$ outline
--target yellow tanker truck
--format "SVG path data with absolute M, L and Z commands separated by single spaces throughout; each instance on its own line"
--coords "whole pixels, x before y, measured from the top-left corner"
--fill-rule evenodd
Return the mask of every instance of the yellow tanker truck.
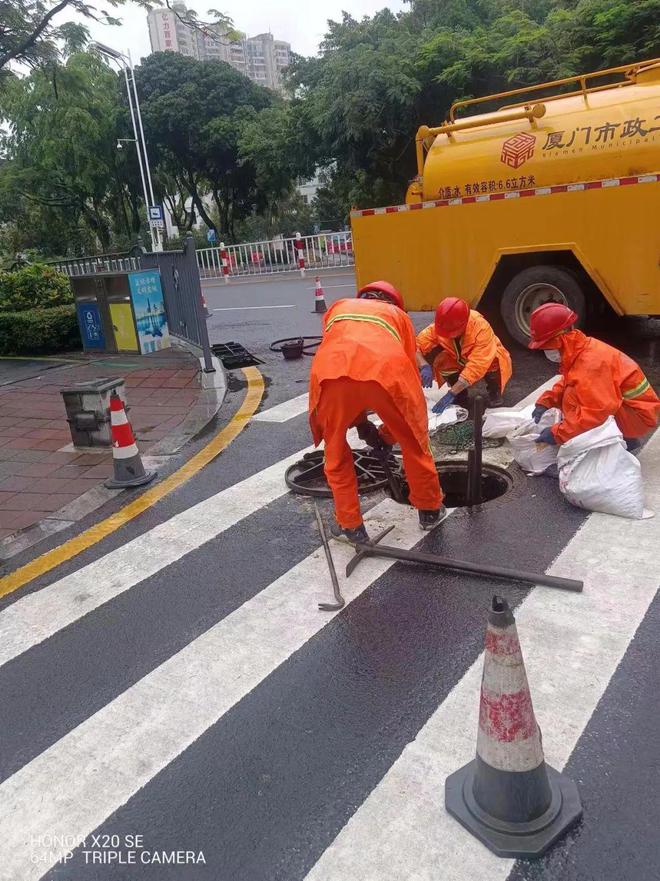
M 351 212 L 357 278 L 360 285 L 382 277 L 400 288 L 410 310 L 431 310 L 444 296 L 458 296 L 488 312 L 498 308 L 509 333 L 522 344 L 528 340 L 530 313 L 539 305 L 552 300 L 569 304 L 584 321 L 607 302 L 618 315 L 660 315 L 660 63 L 660 59 L 453 104 L 447 122 L 433 129 L 422 125 L 416 135 L 418 174 L 408 188 L 405 204 Z M 463 112 L 494 101 L 498 110 L 464 117 Z

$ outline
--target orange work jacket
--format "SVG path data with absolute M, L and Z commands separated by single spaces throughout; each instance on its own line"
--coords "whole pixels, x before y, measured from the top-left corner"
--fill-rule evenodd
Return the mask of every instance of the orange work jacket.
M 428 425 L 427 412 L 415 358 L 416 346 L 414 326 L 406 314 L 399 308 L 381 301 L 364 299 L 343 299 L 334 303 L 324 315 L 323 338 L 311 365 L 309 395 L 309 420 L 315 444 L 319 443 L 322 437 L 316 414 L 323 381 L 345 377 L 360 381 L 375 381 L 390 395 L 401 415 L 409 425 L 423 450 L 428 449 Z
M 449 375 L 458 373 L 470 386 L 482 379 L 486 373 L 499 367 L 501 391 L 507 385 L 512 373 L 512 364 L 510 355 L 494 332 L 487 320 L 477 311 L 471 310 L 464 334 L 457 338 L 442 337 L 436 333 L 433 323 L 419 333 L 417 343 L 419 350 L 433 368 L 436 380 L 440 386 Z
M 537 403 L 546 407 L 556 407 L 562 410 L 563 420 L 552 428 L 556 441 L 561 444 L 578 435 L 603 423 L 608 416 L 613 415 L 625 438 L 640 437 L 655 427 L 660 417 L 660 401 L 636 362 L 624 353 L 595 338 L 587 336 L 576 330 L 559 337 L 561 344 L 560 380 L 539 398 Z

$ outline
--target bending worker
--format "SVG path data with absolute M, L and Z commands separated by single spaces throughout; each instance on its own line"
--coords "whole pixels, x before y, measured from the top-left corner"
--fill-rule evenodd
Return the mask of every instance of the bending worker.
M 556 407 L 562 411 L 562 421 L 540 432 L 538 441 L 547 444 L 561 444 L 586 431 L 602 424 L 609 415 L 614 417 L 630 450 L 640 445 L 636 439 L 646 434 L 656 426 L 660 417 L 660 401 L 636 362 L 624 353 L 595 338 L 587 336 L 573 327 L 578 315 L 567 306 L 557 303 L 547 303 L 535 309 L 530 318 L 531 339 L 529 349 L 543 349 L 549 360 L 560 364 L 561 379 L 536 402 L 533 417 L 537 424 L 546 409 Z
M 466 302 L 456 297 L 450 297 L 441 301 L 436 310 L 434 323 L 420 332 L 417 338 L 418 353 L 417 358 L 423 386 L 430 388 L 434 377 L 439 387 L 446 381 L 450 389 L 433 408 L 433 412 L 440 413 L 447 407 L 455 402 L 465 406 L 467 402 L 467 388 L 485 378 L 489 407 L 499 407 L 503 405 L 502 393 L 512 374 L 511 357 L 495 334 L 487 320 L 478 312 L 470 309 Z
M 412 504 L 417 508 L 421 527 L 427 530 L 438 524 L 445 514 L 439 480 L 429 445 L 427 411 L 418 376 L 414 327 L 405 313 L 401 294 L 387 282 L 381 281 L 362 287 L 355 300 L 343 299 L 334 303 L 324 316 L 323 339 L 310 367 L 309 420 L 315 444 L 325 440 L 325 474 L 333 495 L 337 521 L 333 534 L 353 542 L 368 541 L 360 509 L 357 480 L 346 432 L 351 427 L 357 427 L 359 436 L 371 446 L 386 452 L 395 442 L 400 444 Z M 384 423 L 379 431 L 367 418 L 367 411 L 375 411 Z

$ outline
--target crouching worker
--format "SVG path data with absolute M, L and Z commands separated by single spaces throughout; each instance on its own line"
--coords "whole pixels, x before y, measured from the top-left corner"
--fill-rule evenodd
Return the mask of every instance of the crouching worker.
M 466 302 L 456 297 L 450 297 L 441 301 L 436 310 L 434 323 L 420 332 L 417 338 L 418 352 L 417 361 L 424 387 L 431 387 L 433 377 L 441 387 L 446 381 L 450 389 L 433 408 L 433 412 L 440 413 L 454 402 L 465 407 L 467 403 L 467 389 L 482 379 L 485 380 L 489 407 L 498 407 L 503 405 L 502 393 L 512 374 L 511 357 L 484 317 L 475 310 L 470 310 Z
M 439 481 L 429 444 L 426 406 L 416 364 L 415 329 L 405 312 L 401 294 L 388 282 L 381 281 L 362 287 L 355 300 L 343 299 L 333 304 L 324 316 L 323 339 L 310 367 L 309 420 L 315 444 L 325 441 L 325 474 L 333 495 L 337 522 L 332 534 L 353 542 L 368 541 L 360 509 L 357 480 L 351 450 L 346 438 L 347 429 L 356 426 L 361 437 L 372 446 L 382 447 L 400 444 L 412 505 L 417 508 L 421 527 L 428 530 L 438 524 L 445 515 Z M 367 411 L 375 411 L 384 423 L 379 432 L 367 418 Z
M 636 362 L 624 353 L 593 337 L 589 337 L 574 328 L 578 315 L 567 306 L 557 303 L 547 303 L 535 309 L 530 318 L 531 339 L 529 349 L 542 349 L 548 359 L 559 364 L 561 379 L 537 400 L 533 415 L 537 424 L 546 409 L 556 407 L 562 411 L 562 421 L 540 432 L 538 443 L 561 444 L 586 431 L 601 425 L 610 416 L 614 417 L 630 450 L 639 446 L 639 438 L 655 428 L 660 418 L 660 401 Z

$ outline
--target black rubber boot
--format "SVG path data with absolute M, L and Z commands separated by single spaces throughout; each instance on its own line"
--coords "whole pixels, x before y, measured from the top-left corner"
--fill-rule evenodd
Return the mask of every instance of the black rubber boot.
M 432 510 L 418 510 L 419 523 L 422 530 L 427 531 L 432 529 L 443 521 L 449 515 L 443 504 L 440 509 Z
M 351 544 L 361 544 L 368 543 L 370 540 L 364 524 L 360 524 L 357 528 L 351 529 L 342 528 L 337 522 L 331 523 L 331 533 L 334 538 L 338 540 L 347 542 Z
M 501 381 L 499 371 L 485 374 L 485 382 L 487 391 L 488 403 L 488 408 L 495 408 L 502 407 L 504 403 L 501 391 Z

